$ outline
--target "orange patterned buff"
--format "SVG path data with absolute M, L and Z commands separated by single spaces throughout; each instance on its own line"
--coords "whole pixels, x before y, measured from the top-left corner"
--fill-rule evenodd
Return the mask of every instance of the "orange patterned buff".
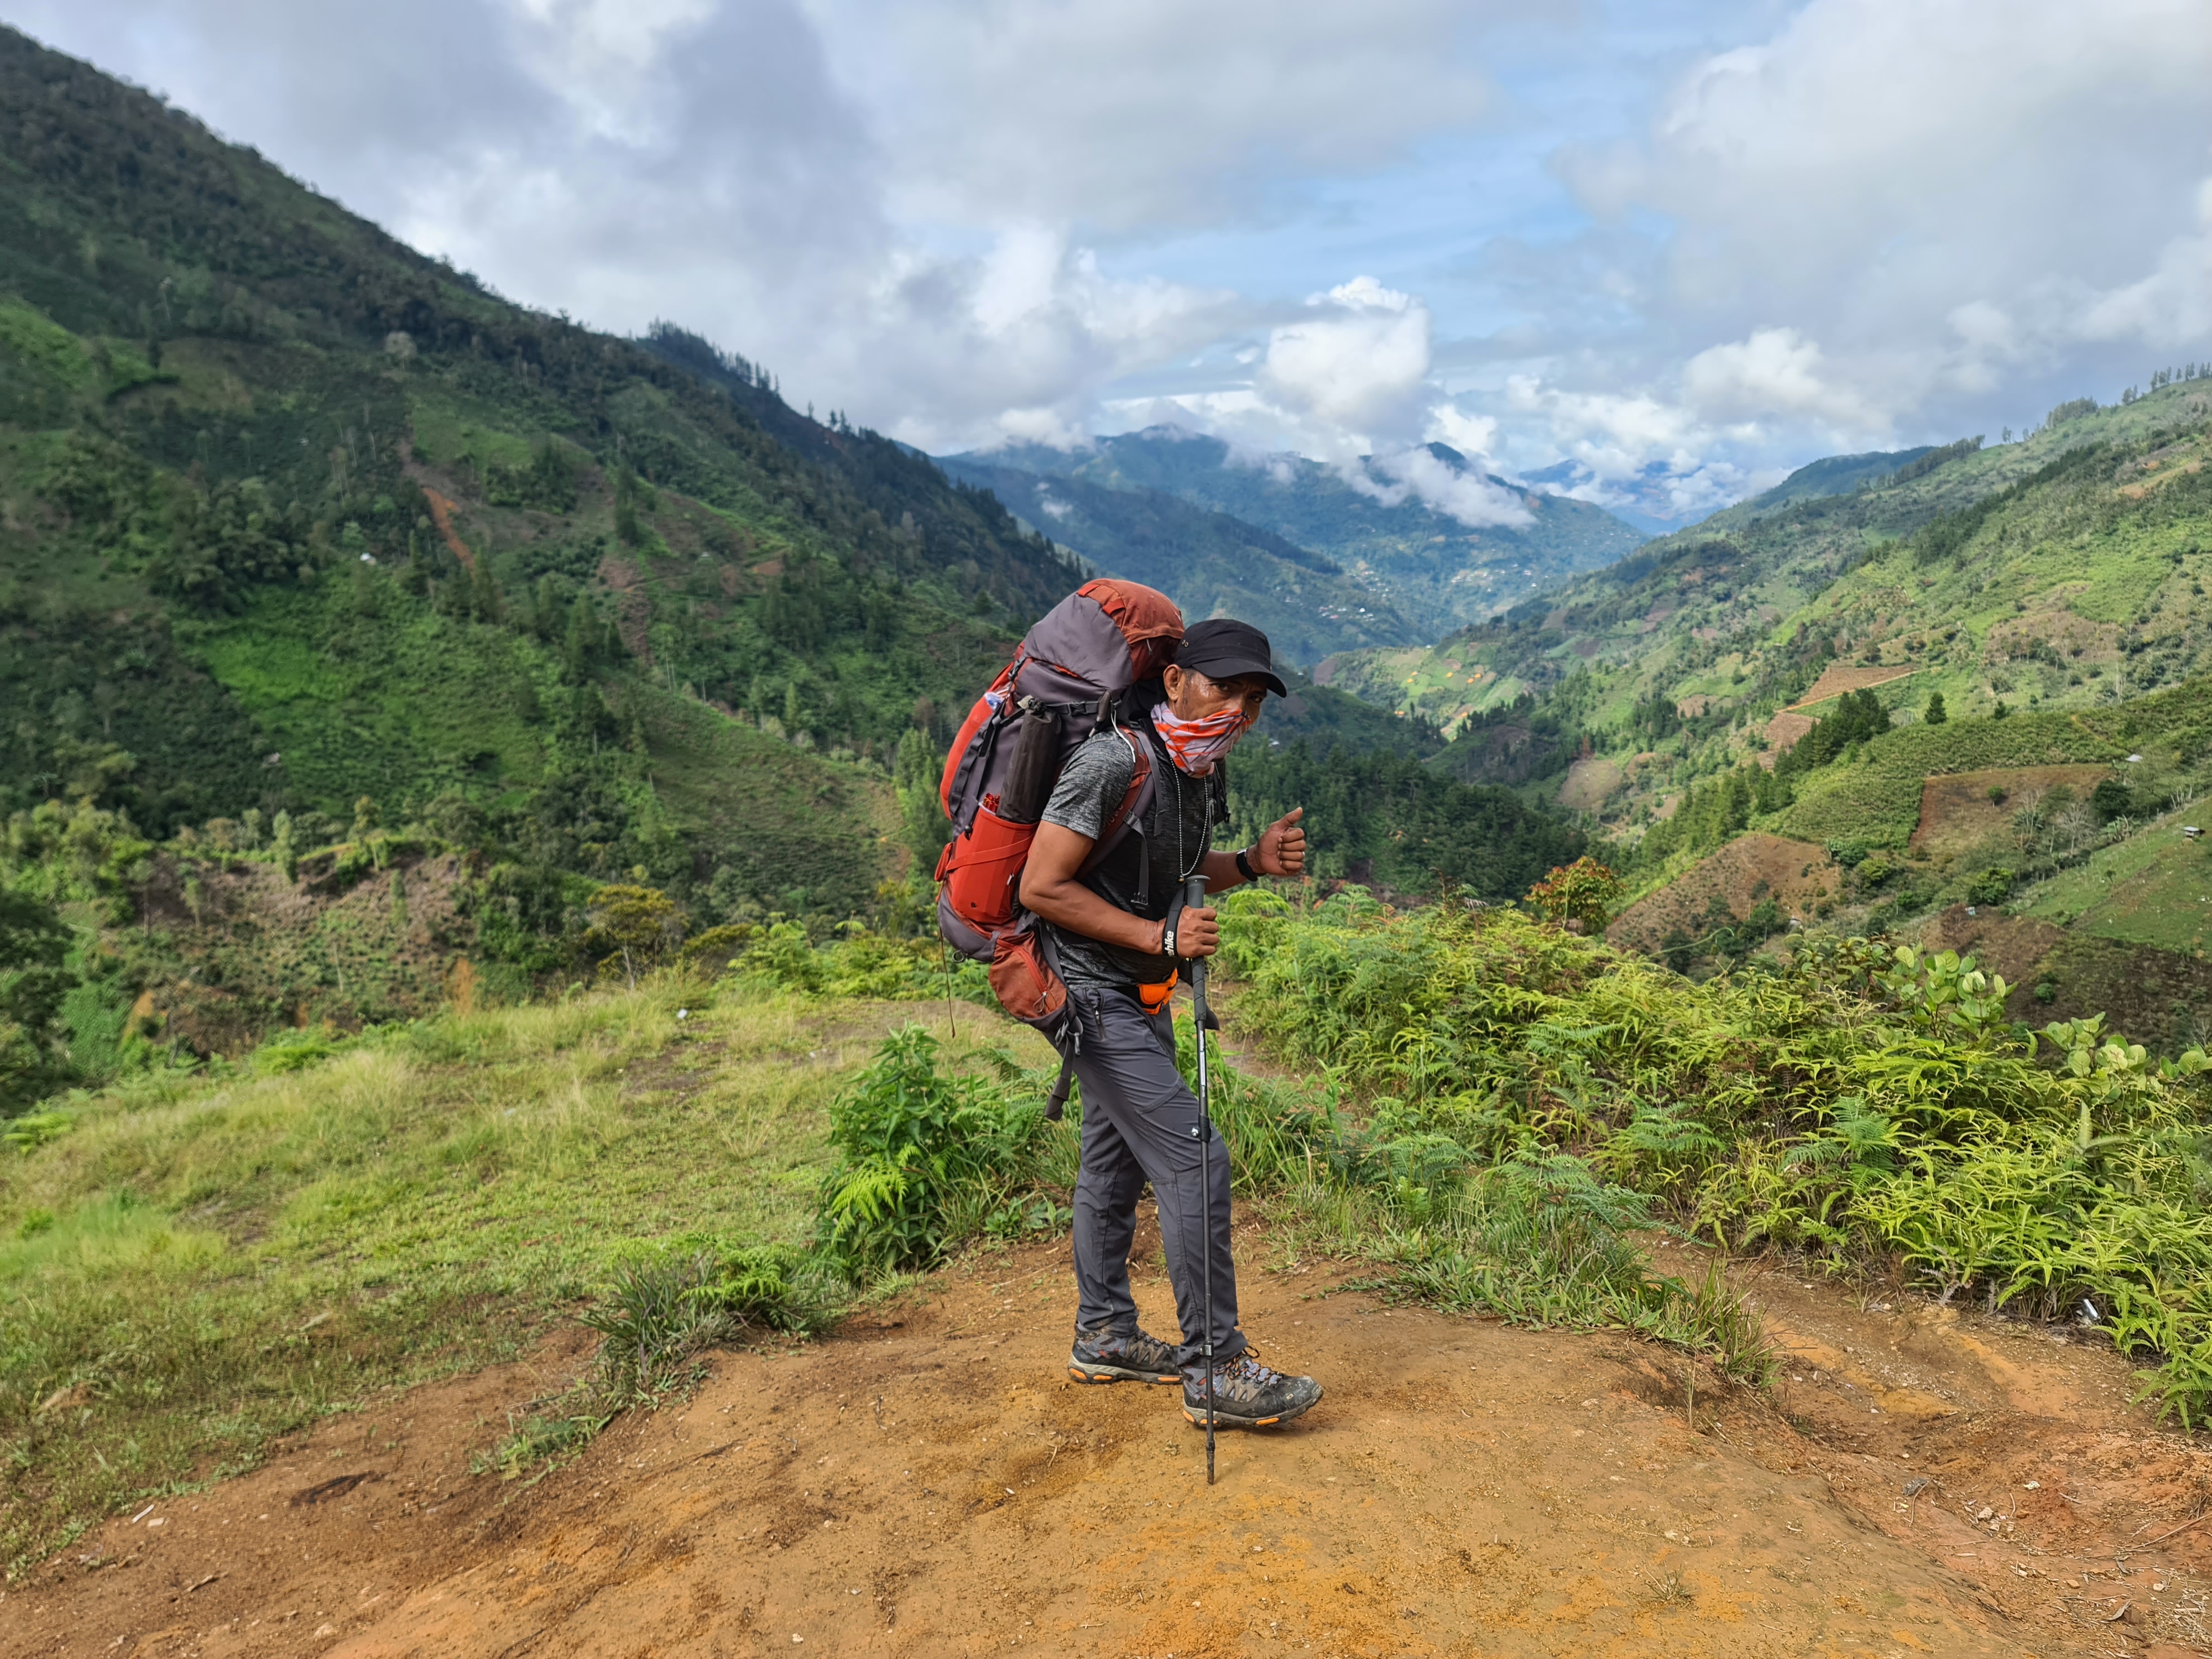
M 1209 776 L 1218 761 L 1228 753 L 1255 720 L 1256 714 L 1237 704 L 1188 721 L 1176 716 L 1165 702 L 1156 704 L 1151 712 L 1153 726 L 1164 741 L 1176 769 L 1190 777 Z

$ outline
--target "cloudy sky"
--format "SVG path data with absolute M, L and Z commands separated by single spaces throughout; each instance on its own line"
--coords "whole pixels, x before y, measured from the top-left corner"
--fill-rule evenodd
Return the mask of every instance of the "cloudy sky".
M 155 89 L 424 249 L 447 254 L 515 299 L 621 331 L 675 319 L 777 371 L 787 395 L 941 452 L 1020 438 L 1065 442 L 1165 419 L 1328 459 L 1399 453 L 1430 437 L 1667 520 L 1696 517 L 1816 455 L 2026 428 L 2065 397 L 2111 398 L 2159 367 L 2212 355 L 2212 0 L 0 0 L 0 15 L 42 40 Z

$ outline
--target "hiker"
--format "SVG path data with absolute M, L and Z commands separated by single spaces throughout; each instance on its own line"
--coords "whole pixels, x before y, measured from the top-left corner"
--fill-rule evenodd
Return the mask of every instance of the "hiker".
M 1082 1092 L 1081 1162 L 1074 1197 L 1073 1255 L 1080 1303 L 1069 1373 L 1081 1382 L 1182 1382 L 1184 1413 L 1196 1424 L 1206 1420 L 1205 1340 L 1212 1339 L 1214 1419 L 1222 1426 L 1255 1427 L 1297 1417 L 1322 1397 L 1313 1379 L 1279 1373 L 1260 1363 L 1238 1328 L 1231 1238 L 1229 1157 L 1218 1134 L 1200 1146 L 1201 1107 L 1178 1073 L 1168 1004 L 1180 970 L 1218 950 L 1216 912 L 1179 902 L 1188 879 L 1202 875 L 1211 893 L 1265 876 L 1297 877 L 1305 866 L 1302 808 L 1269 826 L 1253 847 L 1233 854 L 1210 850 L 1212 834 L 1227 813 L 1222 759 L 1254 722 L 1267 692 L 1286 696 L 1265 635 L 1248 623 L 1219 617 L 1191 625 L 1159 678 L 1135 687 L 1126 720 L 1101 727 L 1069 757 L 1042 813 L 1019 884 L 1020 902 L 1042 920 L 1077 1020 L 1072 1063 Z M 1127 1268 L 1139 1194 L 1148 1181 L 1153 1191 L 1183 1340 L 1178 1347 L 1142 1332 Z M 1085 858 L 1131 787 L 1139 744 L 1148 744 L 1156 785 L 1141 823 L 1086 874 Z M 1207 1332 L 1203 1313 L 1204 1250 L 1211 1250 L 1212 1328 Z M 1201 1190 L 1201 1163 L 1210 1165 L 1211 1191 Z

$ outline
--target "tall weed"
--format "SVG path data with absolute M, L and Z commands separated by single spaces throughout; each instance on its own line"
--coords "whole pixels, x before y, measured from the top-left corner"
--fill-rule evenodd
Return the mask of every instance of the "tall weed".
M 931 1265 L 959 1243 L 985 1234 L 1003 1237 L 1052 1230 L 1063 1223 L 1066 1214 L 1037 1188 L 1056 1130 L 1046 1121 L 1043 1097 L 1019 1085 L 1024 1075 L 1010 1058 L 996 1055 L 995 1075 L 954 1074 L 939 1065 L 939 1043 L 924 1027 L 909 1026 L 886 1039 L 872 1064 L 830 1108 L 830 1141 L 840 1158 L 822 1186 L 818 1239 L 825 1254 L 856 1279 Z
M 1966 958 L 1848 945 L 1803 950 L 1781 971 L 1749 970 L 1698 983 L 1517 914 L 1450 904 L 1401 914 L 1352 889 L 1308 908 L 1264 894 L 1227 900 L 1224 957 L 1243 976 L 1238 1012 L 1278 1055 L 1327 1069 L 1370 1105 L 1363 1158 L 1375 1165 L 1573 1153 L 1678 1223 L 1735 1250 L 1786 1245 L 1849 1266 L 1900 1261 L 1940 1298 L 1975 1294 L 1989 1307 L 2097 1322 L 2125 1351 L 2156 1360 L 2145 1391 L 2187 1424 L 2212 1410 L 2212 1213 L 2206 1059 L 2196 1051 L 2160 1066 L 2094 1019 L 2056 1024 L 2036 1034 L 2002 1018 L 2003 988 Z

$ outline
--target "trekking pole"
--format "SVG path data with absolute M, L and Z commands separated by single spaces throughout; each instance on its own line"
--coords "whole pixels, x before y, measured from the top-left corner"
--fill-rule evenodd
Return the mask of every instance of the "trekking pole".
M 1206 961 L 1203 957 L 1191 959 L 1194 1043 L 1198 1078 L 1198 1097 L 1200 1109 L 1201 1170 L 1204 1266 L 1202 1273 L 1204 1333 L 1201 1346 L 1205 1364 L 1205 1375 L 1207 1485 L 1215 1484 L 1215 1396 L 1211 1291 L 1211 1258 L 1212 1255 L 1210 1147 L 1212 1133 L 1210 1119 L 1210 1093 L 1206 1040 Z M 1186 910 L 1204 907 L 1206 893 L 1206 878 L 1195 875 L 1188 882 L 1185 896 Z

